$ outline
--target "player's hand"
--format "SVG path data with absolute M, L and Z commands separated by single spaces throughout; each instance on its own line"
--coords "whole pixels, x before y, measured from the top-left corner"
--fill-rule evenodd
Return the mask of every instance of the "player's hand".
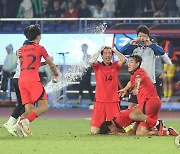
M 130 44 L 132 45 L 136 45 L 138 43 L 136 42 L 140 40 L 137 38 L 136 38 L 132 40 Z
M 104 50 L 106 47 L 107 46 L 102 46 L 100 50 L 100 52 Z
M 119 98 L 120 97 L 124 97 L 126 95 L 127 91 L 124 89 L 122 89 L 118 91 Z
M 59 76 L 53 76 L 52 78 L 52 82 L 55 83 L 57 83 L 59 80 Z
M 132 94 L 137 95 L 139 91 L 137 88 L 134 88 L 131 92 Z
M 146 43 L 145 45 L 148 46 L 152 45 L 152 43 L 149 38 L 148 40 L 147 38 Z
M 19 58 L 21 55 L 21 50 L 19 48 L 16 52 L 16 54 Z

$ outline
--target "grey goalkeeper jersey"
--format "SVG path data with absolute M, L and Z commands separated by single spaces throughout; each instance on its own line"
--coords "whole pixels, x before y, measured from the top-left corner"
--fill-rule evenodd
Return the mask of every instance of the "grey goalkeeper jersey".
M 148 46 L 143 46 L 145 47 L 138 45 L 132 45 L 128 44 L 123 47 L 120 52 L 125 55 L 138 55 L 142 57 L 142 61 L 141 68 L 145 69 L 153 83 L 156 83 L 155 76 L 155 56 L 158 55 L 164 55 L 165 53 L 163 49 L 164 48 L 162 48 L 156 44 L 153 43 L 152 45 Z

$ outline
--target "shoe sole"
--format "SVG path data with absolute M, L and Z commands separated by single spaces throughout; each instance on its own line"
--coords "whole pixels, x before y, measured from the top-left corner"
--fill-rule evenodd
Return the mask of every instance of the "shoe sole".
M 16 128 L 18 127 L 22 127 L 20 126 L 16 126 L 14 127 L 16 134 L 20 137 L 27 137 L 27 134 L 24 132 L 23 132 L 22 128 Z

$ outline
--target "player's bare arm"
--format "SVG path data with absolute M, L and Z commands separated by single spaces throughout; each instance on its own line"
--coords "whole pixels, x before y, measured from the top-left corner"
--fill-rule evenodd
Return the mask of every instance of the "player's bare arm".
M 96 65 L 97 61 L 98 58 L 102 51 L 104 50 L 105 46 L 101 47 L 101 48 L 102 49 L 98 50 L 98 52 L 93 55 L 89 61 L 89 62 L 92 66 Z
M 137 95 L 139 91 L 139 87 L 141 82 L 141 79 L 140 78 L 136 78 L 135 81 L 135 86 L 132 91 L 133 94 L 136 95 Z
M 120 60 L 119 62 L 118 60 L 118 65 L 121 66 L 123 66 L 126 62 L 126 57 L 115 49 L 113 48 L 110 49 L 117 55 L 117 56 Z
M 58 76 L 58 73 L 55 65 L 52 61 L 50 57 L 49 56 L 46 58 L 46 62 L 49 66 L 51 70 L 54 74 L 54 76 Z
M 129 89 L 131 88 L 131 82 L 129 81 L 126 86 L 122 89 L 118 91 L 119 95 L 119 96 L 124 97 Z

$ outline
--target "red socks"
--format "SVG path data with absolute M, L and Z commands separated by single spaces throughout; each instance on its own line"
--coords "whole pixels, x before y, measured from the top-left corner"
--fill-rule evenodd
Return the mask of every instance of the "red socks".
M 34 119 L 35 121 L 35 119 L 37 116 L 38 115 L 34 112 L 31 112 L 27 118 L 31 123 Z

